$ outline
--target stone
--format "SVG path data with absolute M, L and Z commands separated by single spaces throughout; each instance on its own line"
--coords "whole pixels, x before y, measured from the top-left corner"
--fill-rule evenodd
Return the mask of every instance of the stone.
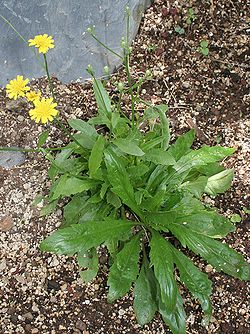
M 10 230 L 13 226 L 14 224 L 13 220 L 11 216 L 5 216 L 4 218 L 0 220 L 0 231 L 6 232 Z
M 24 163 L 25 159 L 25 154 L 20 151 L 0 151 L 0 166 L 6 169 L 10 169 L 15 166 Z M 17 148 L 15 147 L 15 149 L 19 149 Z
M 46 33 L 54 37 L 55 48 L 48 51 L 47 57 L 51 74 L 55 75 L 65 83 L 75 80 L 90 78 L 85 69 L 88 64 L 92 64 L 97 76 L 103 75 L 103 67 L 108 66 L 112 72 L 122 61 L 116 56 L 106 50 L 101 46 L 86 32 L 88 27 L 95 27 L 95 32 L 99 39 L 118 53 L 121 51 L 120 42 L 125 33 L 125 6 L 129 5 L 131 12 L 129 39 L 130 43 L 136 35 L 142 15 L 146 7 L 150 4 L 150 0 L 97 0 L 87 1 L 47 0 L 41 1 L 31 0 L 26 2 L 11 0 L 0 0 L 1 13 L 0 20 L 0 64 L 1 70 L 0 85 L 4 85 L 18 74 L 28 78 L 45 76 L 45 71 L 42 65 L 43 59 L 41 54 L 36 53 L 34 47 L 29 47 L 16 33 L 3 18 L 9 21 L 27 41 L 37 35 Z

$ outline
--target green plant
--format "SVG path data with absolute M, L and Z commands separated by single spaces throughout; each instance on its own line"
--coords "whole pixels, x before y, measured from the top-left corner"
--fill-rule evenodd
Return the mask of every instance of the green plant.
M 184 28 L 183 28 L 178 25 L 175 27 L 175 32 L 179 34 L 179 35 L 183 35 L 185 32 Z
M 61 228 L 42 241 L 40 250 L 71 256 L 76 254 L 82 279 L 88 282 L 98 274 L 98 247 L 104 244 L 109 255 L 111 264 L 108 281 L 108 301 L 112 302 L 126 294 L 134 283 L 134 309 L 139 324 L 144 325 L 152 320 L 157 311 L 174 334 L 186 333 L 185 312 L 178 284 L 183 284 L 201 304 L 205 315 L 204 321 L 208 322 L 212 312 L 210 297 L 212 285 L 206 274 L 200 271 L 182 250 L 186 247 L 192 252 L 201 256 L 216 269 L 243 280 L 250 280 L 250 267 L 244 260 L 243 256 L 218 240 L 235 230 L 235 226 L 230 221 L 202 202 L 202 197 L 204 193 L 214 196 L 227 190 L 230 186 L 233 175 L 233 169 L 225 170 L 218 162 L 234 153 L 234 149 L 218 146 L 210 147 L 204 146 L 196 150 L 191 149 L 195 136 L 194 130 L 189 131 L 170 144 L 169 122 L 166 114 L 168 109 L 166 105 L 153 106 L 140 98 L 140 86 L 151 76 L 148 71 L 136 81 L 132 78 L 129 61 L 131 51 L 127 38 L 122 41 L 123 53 L 122 59 L 127 77 L 127 82 L 119 86 L 119 101 L 112 100 L 101 81 L 95 77 L 92 67 L 88 65 L 88 71 L 93 79 L 93 88 L 99 112 L 88 121 L 77 119 L 68 119 L 68 125 L 76 132 L 72 135 L 69 131 L 62 128 L 71 137 L 71 142 L 54 155 L 52 149 L 43 147 L 48 135 L 47 131 L 40 136 L 38 148 L 51 163 L 48 174 L 52 182 L 49 194 L 45 199 L 48 205 L 43 208 L 43 214 L 48 214 L 55 209 L 59 202 L 66 199 L 67 203 L 63 209 L 63 222 Z M 131 117 L 121 102 L 127 94 L 131 98 Z M 146 105 L 143 115 L 139 114 L 136 107 L 138 103 Z M 148 131 L 142 131 L 141 124 L 148 123 Z M 89 33 L 99 42 L 92 28 Z M 51 93 L 54 97 L 52 85 L 50 80 Z
M 198 50 L 202 55 L 207 56 L 209 55 L 209 51 L 208 44 L 209 44 L 207 40 L 204 40 L 200 41 L 200 46 L 199 44 Z
M 196 16 L 195 16 L 193 8 L 189 8 L 188 11 L 186 19 L 186 23 L 189 25 L 191 25 L 194 21 L 196 18 Z
M 148 52 L 153 53 L 156 51 L 157 46 L 154 44 L 150 44 L 147 48 Z

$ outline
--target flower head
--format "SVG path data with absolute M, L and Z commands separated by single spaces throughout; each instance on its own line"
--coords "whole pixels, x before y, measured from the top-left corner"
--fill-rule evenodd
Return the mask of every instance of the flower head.
M 27 100 L 33 102 L 37 99 L 39 99 L 41 95 L 41 92 L 31 91 L 29 92 L 27 92 L 26 95 Z
M 17 75 L 18 76 L 14 79 L 10 80 L 10 83 L 6 85 L 6 91 L 9 97 L 10 98 L 15 100 L 19 97 L 24 97 L 26 93 L 26 92 L 30 90 L 30 87 L 26 86 L 29 81 L 29 79 L 23 79 L 23 76 Z
M 44 125 L 47 121 L 53 121 L 53 119 L 58 113 L 58 112 L 55 108 L 57 105 L 57 103 L 53 103 L 53 98 L 51 98 L 45 99 L 44 96 L 41 100 L 37 99 L 33 101 L 35 108 L 30 110 L 29 113 L 30 117 L 35 120 L 36 123 L 39 123 L 40 120 Z
M 30 39 L 28 40 L 29 44 L 29 46 L 34 46 L 39 49 L 39 53 L 41 53 L 46 54 L 50 48 L 54 48 L 54 41 L 52 37 L 53 36 L 48 36 L 48 34 L 45 34 L 41 35 L 37 35 L 33 38 L 35 39 Z

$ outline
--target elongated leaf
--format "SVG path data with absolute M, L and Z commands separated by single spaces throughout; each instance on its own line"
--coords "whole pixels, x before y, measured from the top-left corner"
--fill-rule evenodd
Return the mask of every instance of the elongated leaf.
M 64 207 L 64 219 L 66 220 L 67 224 L 75 224 L 78 222 L 81 215 L 81 211 L 85 208 L 86 204 L 87 201 L 89 197 L 85 195 L 80 195 L 78 194 L 74 196 L 73 197 L 69 203 Z
M 150 322 L 153 318 L 157 310 L 157 306 L 155 298 L 155 292 L 153 291 L 154 287 L 153 287 L 151 282 L 153 277 L 154 279 L 152 270 L 149 268 L 148 261 L 144 259 L 141 268 L 140 273 L 136 281 L 134 289 L 134 304 L 133 302 L 134 309 L 138 323 L 142 326 Z
M 104 221 L 88 221 L 83 224 L 74 224 L 70 226 L 63 229 L 60 229 L 53 233 L 42 242 L 40 247 L 42 251 L 51 252 L 62 254 L 72 255 L 78 252 L 85 252 L 91 248 L 96 247 L 103 243 L 104 241 L 109 239 L 123 237 L 123 235 L 129 232 L 134 223 L 128 221 L 122 220 L 118 220 L 108 219 Z
M 166 115 L 167 109 L 168 111 L 168 106 L 163 104 L 161 105 L 154 106 L 154 109 L 158 111 L 161 123 L 162 135 L 164 138 L 162 145 L 163 150 L 165 150 L 168 148 L 170 139 L 169 121 Z
M 186 317 L 185 312 L 183 306 L 183 301 L 181 296 L 178 290 L 177 289 L 176 304 L 174 309 L 171 313 L 168 309 L 166 305 L 160 298 L 159 296 L 158 301 L 158 306 L 160 314 L 161 314 L 164 321 L 169 327 L 171 330 L 173 334 L 185 334 L 186 332 Z
M 61 196 L 68 196 L 88 190 L 95 187 L 98 183 L 98 181 L 87 178 L 83 179 L 78 178 L 74 177 L 70 177 L 66 174 L 65 174 L 60 177 L 59 181 L 53 191 L 52 195 L 50 199 L 53 200 L 57 199 Z
M 235 150 L 234 148 L 230 148 L 217 146 L 213 147 L 211 147 L 205 146 L 197 150 L 193 151 L 192 151 L 178 160 L 174 167 L 177 173 L 183 173 L 184 171 L 192 169 L 192 168 L 201 166 L 218 161 L 219 161 L 228 156 L 233 154 Z
M 119 157 L 110 149 L 106 149 L 104 153 L 105 157 L 105 162 L 107 167 L 108 173 L 108 179 L 112 187 L 112 191 L 120 197 L 122 201 L 138 214 L 140 214 L 140 210 L 136 203 L 134 195 L 134 191 L 124 165 Z
M 89 165 L 89 169 L 90 177 L 94 177 L 94 176 L 101 164 L 103 155 L 103 151 L 105 146 L 105 139 L 101 134 L 96 141 L 92 149 L 89 159 L 88 163 Z
M 96 139 L 98 136 L 96 129 L 91 125 L 84 121 L 80 119 L 69 119 L 68 122 L 71 127 L 76 130 L 81 132 L 82 133 L 86 135 L 90 138 L 94 140 L 96 140 Z
M 40 212 L 40 216 L 44 216 L 48 215 L 54 211 L 55 211 L 56 208 L 58 203 L 58 200 L 53 200 L 55 201 L 52 201 L 44 206 L 42 208 Z
M 207 184 L 205 188 L 205 192 L 211 195 L 215 195 L 221 193 L 223 193 L 230 188 L 231 184 L 233 179 L 234 173 L 233 169 L 229 169 L 223 171 L 208 178 Z
M 115 208 L 119 208 L 122 205 L 119 197 L 111 191 L 108 191 L 107 196 L 107 203 L 109 203 L 115 207 Z
M 218 214 L 214 211 L 210 211 L 204 210 L 188 215 L 184 215 L 178 214 L 178 209 L 175 216 L 177 216 L 173 224 L 175 224 L 181 228 L 184 226 L 188 228 L 188 229 L 197 233 L 203 235 L 213 238 L 220 238 L 224 237 L 229 233 L 235 231 L 235 226 L 231 223 L 229 219 L 227 219 L 221 215 Z
M 172 255 L 166 240 L 162 237 L 156 232 L 152 232 L 152 237 L 150 243 L 150 260 L 151 264 L 154 268 L 154 273 L 160 287 L 160 296 L 162 301 L 166 306 L 169 312 L 171 312 L 175 309 L 177 300 L 177 292 L 178 290 L 173 273 L 174 268 Z
M 111 302 L 125 295 L 129 291 L 131 284 L 135 281 L 139 271 L 139 265 L 138 265 L 140 250 L 140 233 L 139 233 L 130 240 L 130 241 L 126 243 L 124 247 L 117 255 L 113 264 L 110 269 L 109 277 L 108 282 L 109 290 L 108 297 L 108 301 Z
M 80 271 L 80 276 L 83 281 L 87 283 L 93 280 L 96 276 L 98 272 L 99 266 L 99 261 L 97 252 L 95 248 L 91 248 L 87 253 L 80 252 L 77 257 L 78 263 L 80 267 L 84 267 L 86 269 Z
M 168 165 L 173 165 L 175 164 L 175 160 L 172 155 L 168 152 L 160 148 L 155 148 L 150 150 L 145 154 L 144 158 L 146 161 L 150 161 L 158 165 L 158 164 L 163 165 L 170 166 Z
M 145 214 L 145 216 L 148 222 L 153 228 L 157 230 L 161 230 L 167 232 L 169 231 L 169 227 L 171 223 L 174 223 L 176 217 L 176 213 L 172 211 L 163 211 L 159 212 L 155 211 L 156 212 L 149 212 Z
M 108 114 L 111 113 L 111 101 L 107 92 L 103 86 L 102 82 L 100 80 L 96 79 L 94 81 L 93 88 L 97 104 L 99 108 L 100 109 L 106 113 L 104 114 Z
M 244 260 L 243 256 L 231 248 L 226 244 L 220 242 L 205 236 L 200 235 L 194 232 L 189 231 L 188 229 L 184 227 L 180 228 L 175 226 L 171 226 L 170 229 L 173 234 L 180 240 L 184 247 L 187 245 L 194 253 L 199 254 L 218 271 L 222 271 L 230 275 L 243 280 L 250 280 L 250 265 Z
M 47 130 L 43 132 L 39 135 L 38 140 L 38 147 L 40 147 L 44 145 L 49 135 L 49 131 Z
M 207 184 L 208 179 L 209 178 L 205 176 L 201 176 L 199 177 L 193 181 L 188 181 L 182 184 L 181 187 L 183 189 L 187 190 L 198 198 L 200 198 L 205 191 L 205 188 Z
M 179 159 L 190 151 L 190 147 L 192 146 L 195 136 L 195 132 L 194 130 L 190 130 L 190 131 L 179 137 L 177 139 L 174 144 L 171 145 L 168 151 L 176 160 L 180 160 Z
M 186 255 L 179 251 L 174 247 L 172 245 L 172 253 L 174 258 L 174 262 L 175 262 L 179 270 L 181 280 L 189 290 L 193 296 L 199 300 L 201 304 L 203 310 L 206 315 L 211 315 L 212 311 L 211 300 L 210 302 L 210 297 L 212 290 L 212 282 L 208 278 L 206 274 L 201 272 Z
M 122 152 L 136 156 L 143 156 L 144 154 L 144 153 L 137 144 L 136 141 L 130 140 L 129 140 L 126 138 L 118 138 L 113 141 L 113 142 Z

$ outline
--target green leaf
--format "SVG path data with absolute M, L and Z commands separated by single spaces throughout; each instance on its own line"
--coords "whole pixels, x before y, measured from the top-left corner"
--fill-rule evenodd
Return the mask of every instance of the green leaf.
M 113 141 L 113 142 L 122 152 L 136 156 L 140 156 L 144 155 L 144 152 L 140 149 L 135 140 L 130 140 L 126 138 L 118 138 Z
M 139 233 L 133 237 L 130 241 L 126 243 L 122 250 L 118 253 L 113 264 L 110 269 L 109 277 L 108 282 L 109 290 L 108 297 L 108 301 L 111 302 L 123 296 L 128 292 L 130 288 L 132 283 L 136 280 L 139 270 L 139 265 L 138 265 L 140 250 L 140 238 L 141 234 Z
M 154 109 L 158 111 L 161 123 L 162 135 L 162 136 L 164 139 L 162 143 L 162 149 L 165 150 L 168 148 L 170 139 L 169 121 L 166 115 L 166 113 L 168 110 L 168 106 L 163 104 L 161 105 L 154 106 Z
M 151 264 L 154 268 L 154 273 L 160 287 L 160 296 L 162 301 L 166 306 L 169 312 L 173 312 L 176 307 L 177 299 L 177 292 L 178 290 L 173 273 L 174 267 L 172 255 L 167 242 L 163 237 L 161 237 L 159 233 L 152 231 L 152 237 L 150 241 L 150 260 Z
M 131 228 L 135 223 L 123 220 L 106 219 L 105 221 L 88 221 L 83 224 L 74 224 L 70 226 L 63 229 L 60 229 L 53 233 L 44 240 L 42 242 L 40 247 L 42 251 L 51 252 L 62 254 L 72 255 L 78 252 L 85 252 L 91 248 L 98 246 L 107 240 L 114 238 L 118 238 L 123 237 L 124 233 L 129 233 Z
M 171 154 L 167 151 L 164 150 L 160 148 L 155 148 L 148 151 L 143 158 L 147 161 L 150 161 L 158 165 L 166 165 L 164 166 L 174 165 L 176 161 L 175 160 Z
M 183 301 L 181 296 L 178 290 L 177 289 L 177 293 L 175 309 L 171 312 L 168 309 L 166 305 L 161 299 L 159 296 L 158 301 L 158 306 L 160 314 L 161 314 L 164 321 L 169 327 L 171 330 L 173 334 L 185 334 L 186 332 L 186 317 L 185 312 L 183 306 Z
M 210 195 L 214 195 L 215 196 L 216 194 L 223 193 L 230 188 L 233 178 L 234 174 L 234 170 L 233 169 L 229 169 L 223 171 L 208 178 L 207 184 L 204 191 Z
M 111 191 L 108 191 L 107 196 L 107 203 L 109 203 L 115 207 L 115 208 L 119 208 L 122 205 L 120 200 L 118 196 Z
M 201 166 L 224 159 L 225 157 L 233 154 L 235 150 L 234 148 L 230 148 L 217 146 L 213 147 L 212 147 L 205 146 L 197 150 L 192 151 L 184 156 L 178 160 L 174 167 L 177 173 L 182 173 L 185 171 L 192 169 L 192 168 Z
M 112 186 L 112 191 L 120 197 L 123 203 L 127 205 L 136 213 L 140 214 L 140 210 L 136 203 L 134 195 L 134 191 L 124 165 L 121 159 L 109 148 L 104 151 L 105 158 L 105 162 L 107 167 L 108 173 L 107 177 L 109 181 Z
M 102 161 L 103 153 L 105 145 L 105 139 L 101 134 L 96 141 L 93 147 L 88 161 L 90 177 L 94 177 L 95 173 L 96 173 L 100 166 Z
M 204 176 L 200 176 L 193 181 L 188 181 L 182 184 L 181 185 L 181 189 L 182 189 L 189 191 L 192 195 L 193 193 L 195 197 L 200 198 L 205 191 L 205 188 L 207 184 L 208 178 L 209 177 Z
M 79 252 L 77 258 L 79 266 L 85 268 L 84 270 L 80 270 L 80 276 L 83 281 L 87 283 L 93 280 L 96 276 L 98 272 L 99 266 L 99 261 L 97 252 L 95 248 L 91 248 L 88 252 L 84 253 L 83 252 Z
M 44 216 L 48 215 L 54 211 L 55 211 L 56 208 L 58 203 L 58 200 L 53 200 L 55 201 L 52 201 L 46 205 L 42 207 L 42 208 L 40 212 L 40 216 Z
M 110 113 L 111 113 L 111 101 L 108 94 L 103 85 L 101 81 L 97 79 L 95 79 L 93 84 L 93 88 L 97 104 L 99 109 L 105 112 L 106 115 Z
M 193 296 L 199 300 L 201 304 L 203 310 L 206 315 L 211 315 L 212 311 L 211 300 L 210 302 L 210 297 L 212 290 L 212 282 L 208 279 L 207 275 L 199 270 L 188 257 L 174 247 L 172 245 L 172 253 L 174 257 L 174 262 L 178 268 L 181 280 L 189 290 Z
M 231 224 L 229 220 L 221 215 L 218 214 L 214 211 L 210 211 L 204 210 L 187 215 L 178 214 L 178 209 L 176 212 L 177 217 L 173 223 L 177 225 L 181 228 L 184 226 L 193 231 L 199 234 L 207 236 L 213 238 L 222 238 L 226 236 L 226 235 L 231 232 L 236 230 L 233 224 Z
M 80 119 L 69 119 L 68 122 L 71 127 L 76 130 L 81 132 L 82 133 L 87 135 L 88 137 L 93 139 L 95 141 L 98 136 L 96 129 L 92 126 L 86 122 Z
M 69 177 L 66 173 L 60 177 L 59 181 L 56 186 L 53 190 L 50 200 L 54 200 L 60 197 L 61 196 L 68 196 L 88 190 L 95 187 L 98 183 L 98 181 L 90 179 L 86 177 L 85 179 L 73 177 Z
M 174 144 L 172 144 L 168 150 L 168 151 L 176 160 L 176 161 L 189 152 L 195 138 L 195 130 L 191 130 L 189 131 L 183 135 L 178 137 Z
M 142 326 L 150 322 L 153 318 L 157 309 L 156 301 L 155 298 L 155 294 L 153 290 L 152 281 L 154 279 L 152 270 L 149 267 L 148 261 L 144 259 L 141 268 L 140 273 L 135 283 L 134 292 L 134 304 L 133 302 L 134 309 L 138 323 Z
M 65 206 L 64 207 L 64 219 L 66 220 L 67 224 L 76 224 L 81 216 L 83 210 L 85 209 L 86 203 L 89 197 L 85 195 L 80 194 L 82 195 L 76 194 L 78 195 L 74 195 L 70 202 Z
M 184 227 L 181 229 L 171 225 L 170 229 L 173 234 L 179 239 L 184 247 L 187 245 L 194 253 L 199 254 L 218 271 L 222 271 L 234 277 L 239 278 L 243 280 L 250 280 L 250 266 L 244 259 L 242 255 L 238 253 L 227 245 L 218 241 L 191 231 Z
M 49 135 L 49 131 L 47 130 L 45 131 L 39 135 L 38 140 L 38 145 L 37 143 L 38 148 L 42 147 L 45 143 Z
M 238 214 L 234 214 L 230 217 L 230 221 L 233 223 L 240 223 L 242 219 L 240 215 Z

